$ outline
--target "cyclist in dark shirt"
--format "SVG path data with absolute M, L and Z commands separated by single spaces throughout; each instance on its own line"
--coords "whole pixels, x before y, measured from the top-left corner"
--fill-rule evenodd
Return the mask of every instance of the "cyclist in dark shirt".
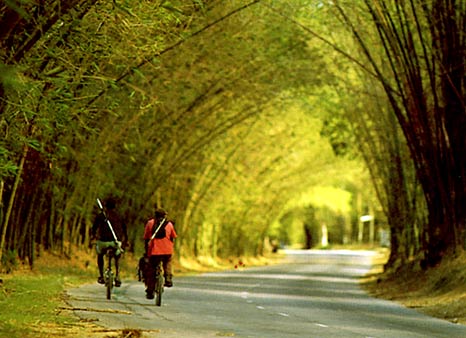
M 115 283 L 117 287 L 121 285 L 121 280 L 119 274 L 119 262 L 122 252 L 122 242 L 125 247 L 127 240 L 127 228 L 125 223 L 117 211 L 115 210 L 116 206 L 116 201 L 112 198 L 108 198 L 105 203 L 107 217 L 110 222 L 119 243 L 115 241 L 111 230 L 103 213 L 98 214 L 93 224 L 91 231 L 91 240 L 96 240 L 97 263 L 99 271 L 98 283 L 103 284 L 105 283 L 103 275 L 104 265 L 104 256 L 109 248 L 115 248 L 115 268 L 116 272 Z

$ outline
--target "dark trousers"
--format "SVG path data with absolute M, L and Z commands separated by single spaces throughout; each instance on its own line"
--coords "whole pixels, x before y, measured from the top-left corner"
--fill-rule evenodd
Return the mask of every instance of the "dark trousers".
M 157 267 L 161 261 L 163 265 L 163 271 L 165 279 L 172 279 L 172 274 L 171 265 L 172 255 L 154 255 L 149 257 L 149 263 L 147 267 L 146 284 L 147 288 L 146 292 L 154 292 L 155 288 L 156 279 L 156 275 Z
M 105 257 L 105 253 L 103 253 L 97 255 L 97 261 L 99 272 L 99 276 L 102 277 L 103 277 L 104 267 L 105 262 L 104 261 Z M 115 266 L 115 273 L 118 278 L 119 275 L 119 260 L 120 256 L 115 256 L 113 258 Z

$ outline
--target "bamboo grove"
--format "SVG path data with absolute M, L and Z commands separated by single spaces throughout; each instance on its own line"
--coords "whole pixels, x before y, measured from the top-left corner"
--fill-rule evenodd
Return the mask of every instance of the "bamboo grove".
M 466 40 L 466 3 L 462 1 L 373 1 L 363 0 L 354 10 L 361 16 L 357 20 L 345 10 L 343 3 L 338 3 L 335 7 L 342 24 L 351 30 L 356 46 L 367 67 L 366 73 L 370 72 L 379 84 L 377 91 L 366 88 L 377 101 L 384 93 L 387 107 L 379 107 L 373 111 L 366 111 L 367 119 L 350 119 L 366 132 L 364 139 L 371 140 L 378 150 L 370 161 L 374 177 L 385 177 L 379 188 L 385 202 L 392 234 L 392 255 L 390 263 L 399 257 L 404 263 L 414 254 L 421 254 L 423 267 L 436 265 L 447 252 L 457 252 L 465 247 L 465 226 L 466 216 L 464 209 L 466 186 L 464 153 L 466 144 L 462 131 L 465 126 L 466 70 L 465 66 Z M 376 116 L 385 116 L 382 123 L 391 129 L 389 140 L 383 135 L 374 136 L 366 128 L 378 130 Z M 367 18 L 367 24 L 361 24 L 361 17 Z M 380 161 L 379 154 L 388 157 Z
M 15 256 L 32 264 L 43 249 L 69 256 L 75 248 L 88 247 L 89 229 L 96 211 L 95 197 L 115 196 L 129 226 L 132 249 L 137 252 L 144 223 L 157 205 L 167 208 L 180 236 L 176 244 L 178 257 L 262 255 L 273 224 L 283 220 L 289 201 L 324 181 L 343 186 L 355 195 L 368 190 L 363 178 L 350 178 L 344 173 L 354 161 L 365 163 L 381 213 L 391 232 L 391 267 L 417 257 L 426 267 L 437 263 L 445 253 L 465 248 L 465 140 L 462 134 L 465 121 L 465 2 L 449 0 L 372 1 L 252 1 L 77 0 L 9 1 L 0 2 L 0 134 L 0 261 L 5 267 Z M 360 210 L 353 210 L 353 229 Z M 349 230 L 351 240 L 355 240 L 354 231 Z

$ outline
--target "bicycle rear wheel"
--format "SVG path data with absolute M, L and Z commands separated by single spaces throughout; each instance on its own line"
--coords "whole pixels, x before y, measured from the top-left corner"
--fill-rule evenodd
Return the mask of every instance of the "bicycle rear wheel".
M 106 279 L 106 296 L 109 301 L 111 298 L 112 291 L 113 285 L 113 274 L 110 270 L 107 274 Z
M 156 292 L 156 297 L 155 301 L 157 306 L 161 306 L 162 301 L 162 297 L 164 280 L 163 276 L 160 273 L 157 277 Z

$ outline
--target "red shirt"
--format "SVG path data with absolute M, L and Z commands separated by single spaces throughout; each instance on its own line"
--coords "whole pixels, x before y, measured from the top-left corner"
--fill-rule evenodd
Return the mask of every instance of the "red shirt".
M 144 236 L 144 240 L 150 240 L 147 254 L 148 256 L 173 254 L 174 246 L 173 239 L 177 237 L 173 224 L 169 220 L 165 226 L 166 237 L 160 239 L 156 238 L 151 240 L 152 234 L 153 233 L 154 219 L 150 219 L 145 226 Z

